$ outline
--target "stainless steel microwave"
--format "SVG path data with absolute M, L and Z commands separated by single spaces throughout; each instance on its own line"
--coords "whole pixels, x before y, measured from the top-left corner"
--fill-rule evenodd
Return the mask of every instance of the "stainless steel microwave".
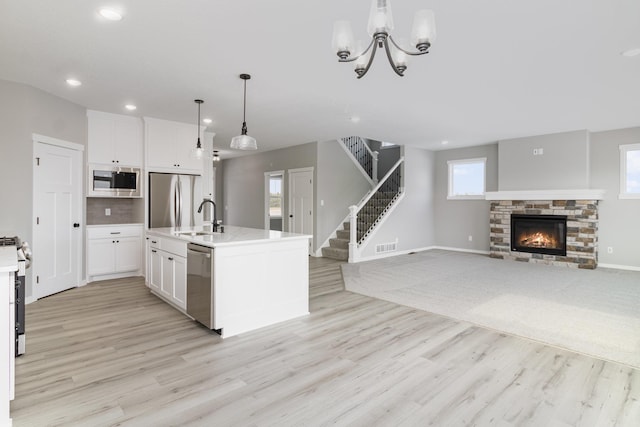
M 90 165 L 89 170 L 89 177 L 88 196 L 93 197 L 141 197 L 141 172 L 139 168 L 117 167 L 108 167 L 97 165 Z

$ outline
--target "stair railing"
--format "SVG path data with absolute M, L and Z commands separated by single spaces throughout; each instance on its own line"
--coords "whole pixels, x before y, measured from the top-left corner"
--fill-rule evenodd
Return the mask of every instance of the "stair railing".
M 378 172 L 378 151 L 372 151 L 364 139 L 358 136 L 353 136 L 341 139 L 343 145 L 352 156 L 356 164 L 360 167 L 362 171 L 372 182 L 375 186 L 378 182 L 377 176 Z
M 353 262 L 357 260 L 358 256 L 358 250 L 385 212 L 397 199 L 404 190 L 404 178 L 402 172 L 402 166 L 404 162 L 404 157 L 401 157 L 366 197 L 357 205 L 353 205 L 349 207 L 350 236 L 349 249 L 349 262 Z M 375 210 L 381 212 L 379 216 L 370 222 L 358 221 L 358 217 L 360 213 L 365 207 L 369 205 L 373 197 L 379 193 L 386 193 L 392 195 L 391 199 L 382 206 L 377 206 Z

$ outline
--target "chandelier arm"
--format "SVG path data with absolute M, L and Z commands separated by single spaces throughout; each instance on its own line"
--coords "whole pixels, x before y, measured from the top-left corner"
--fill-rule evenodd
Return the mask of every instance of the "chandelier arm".
M 396 65 L 393 59 L 391 54 L 389 45 L 387 40 L 385 38 L 384 44 L 387 56 L 389 62 L 396 74 L 400 75 L 398 76 L 403 76 L 403 71 L 400 70 Z
M 358 55 L 354 57 L 350 57 L 345 59 L 340 59 L 339 57 L 339 62 L 353 62 L 365 55 L 367 54 L 374 44 L 376 39 L 372 39 L 371 43 L 368 46 L 363 52 Z
M 378 46 L 376 42 L 375 44 L 371 44 L 373 45 L 373 49 L 369 58 L 369 60 L 363 72 L 358 74 L 357 78 L 359 79 L 361 78 L 367 73 L 371 66 L 376 53 Z
M 401 51 L 408 55 L 415 56 L 423 55 L 429 53 L 428 48 L 424 51 L 408 51 L 399 46 L 392 38 L 391 36 L 388 36 L 388 39 L 390 39 L 392 43 L 395 47 L 396 48 Z

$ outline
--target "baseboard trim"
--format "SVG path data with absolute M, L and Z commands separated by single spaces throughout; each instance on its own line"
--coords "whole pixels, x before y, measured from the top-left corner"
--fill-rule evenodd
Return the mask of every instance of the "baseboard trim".
M 420 252 L 432 249 L 435 247 L 424 247 L 422 248 L 418 248 L 406 250 L 399 251 L 389 252 L 382 254 L 374 255 L 366 257 L 360 257 L 356 263 L 373 260 L 392 257 L 396 256 L 409 254 L 415 252 Z
M 640 271 L 640 267 L 634 266 L 620 265 L 616 264 L 598 263 L 598 267 L 614 269 L 632 271 Z
M 429 249 L 434 249 L 451 251 L 469 253 L 488 255 L 490 254 L 490 251 L 480 250 L 461 248 L 450 247 L 440 246 L 434 246 Z

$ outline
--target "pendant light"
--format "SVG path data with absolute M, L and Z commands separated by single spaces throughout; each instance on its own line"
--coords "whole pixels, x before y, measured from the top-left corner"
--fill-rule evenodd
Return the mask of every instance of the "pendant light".
M 246 113 L 246 81 L 252 77 L 248 74 L 240 74 L 240 79 L 244 80 L 244 93 L 243 116 L 243 123 L 242 128 L 241 135 L 233 137 L 230 146 L 232 149 L 247 150 L 257 150 L 257 144 L 256 139 L 248 135 L 247 136 Z
M 193 100 L 198 105 L 198 109 L 197 130 L 197 143 L 196 148 L 191 151 L 191 157 L 198 159 L 202 159 L 204 155 L 204 151 L 201 144 L 200 135 L 200 113 L 201 105 L 204 101 L 200 99 Z

